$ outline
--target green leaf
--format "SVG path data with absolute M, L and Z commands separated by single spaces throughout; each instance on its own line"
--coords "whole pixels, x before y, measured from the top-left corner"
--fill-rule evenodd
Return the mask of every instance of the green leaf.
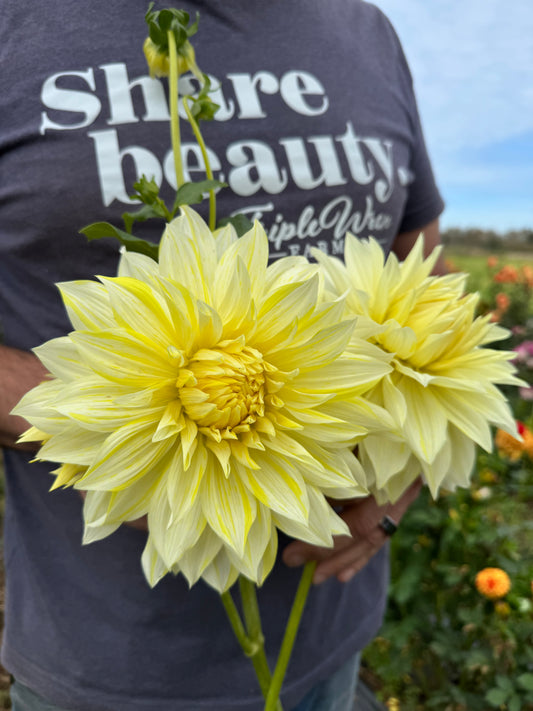
M 201 120 L 209 121 L 213 120 L 216 113 L 220 107 L 210 98 L 209 94 L 211 91 L 211 82 L 207 74 L 202 74 L 204 83 L 199 94 L 195 97 L 191 96 L 185 97 L 191 101 L 190 111 L 193 117 L 198 123 Z
M 145 205 L 137 211 L 133 212 L 126 212 L 122 214 L 122 217 L 127 231 L 130 235 L 132 226 L 136 221 L 143 222 L 152 218 L 159 218 L 166 219 L 167 216 L 165 207 L 157 203 L 153 205 Z
M 498 707 L 505 703 L 508 697 L 508 693 L 504 690 L 499 688 L 494 688 L 485 694 L 485 700 L 493 706 L 497 708 Z
M 517 695 L 513 695 L 510 699 L 507 705 L 508 711 L 522 711 L 522 705 L 521 698 Z
M 203 199 L 203 195 L 210 190 L 227 186 L 226 184 L 216 180 L 204 180 L 202 181 L 185 183 L 178 189 L 174 203 L 173 210 L 173 215 L 180 205 L 188 205 L 201 203 Z
M 245 215 L 241 214 L 237 214 L 237 215 L 219 220 L 217 224 L 217 228 L 223 227 L 228 224 L 232 224 L 235 229 L 239 238 L 251 229 L 253 228 L 253 224 Z
M 508 676 L 496 675 L 496 682 L 497 686 L 503 690 L 505 690 L 507 694 L 511 694 L 514 689 L 514 684 Z
M 136 237 L 106 222 L 97 222 L 83 228 L 79 231 L 86 236 L 89 241 L 109 237 L 117 239 L 127 250 L 141 253 L 146 255 L 157 261 L 158 257 L 158 245 Z
M 517 677 L 517 684 L 528 691 L 533 691 L 533 673 L 524 673 Z

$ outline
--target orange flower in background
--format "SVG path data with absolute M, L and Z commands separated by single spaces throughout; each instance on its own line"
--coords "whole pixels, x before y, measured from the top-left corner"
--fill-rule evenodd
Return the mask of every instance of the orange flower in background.
M 459 270 L 456 263 L 451 259 L 447 258 L 449 259 L 445 259 L 445 266 L 448 272 L 458 272 Z
M 524 265 L 522 269 L 522 273 L 524 280 L 528 287 L 529 287 L 533 288 L 533 267 L 532 267 L 528 265 Z
M 522 436 L 524 441 L 523 445 L 523 449 L 529 458 L 533 460 L 533 432 L 527 428 Z
M 499 292 L 495 298 L 497 308 L 500 313 L 506 312 L 510 305 L 510 299 L 507 294 L 503 292 Z
M 496 430 L 495 443 L 500 455 L 506 457 L 512 461 L 516 461 L 525 453 L 529 458 L 533 459 L 533 433 L 524 423 L 517 421 L 517 425 L 518 431 L 522 439 L 516 439 L 507 433 L 500 429 Z
M 500 271 L 495 274 L 493 278 L 495 282 L 502 283 L 517 283 L 519 279 L 518 270 L 513 266 L 509 265 L 505 265 Z
M 499 261 L 497 257 L 493 255 L 492 255 L 488 257 L 487 262 L 487 266 L 488 268 L 493 269 L 498 265 L 498 261 Z
M 485 568 L 477 573 L 475 580 L 475 585 L 479 593 L 489 599 L 496 600 L 505 596 L 511 588 L 511 582 L 507 573 L 503 570 L 499 568 Z

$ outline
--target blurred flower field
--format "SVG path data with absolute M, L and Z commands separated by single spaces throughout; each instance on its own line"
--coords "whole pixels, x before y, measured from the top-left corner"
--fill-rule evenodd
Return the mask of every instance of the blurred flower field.
M 469 290 L 481 293 L 481 311 L 511 330 L 511 337 L 497 346 L 516 350 L 516 366 L 528 386 L 508 392 L 523 440 L 519 441 L 500 431 L 494 433 L 495 444 L 493 453 L 479 453 L 471 489 L 445 494 L 435 503 L 426 490 L 406 516 L 392 542 L 391 583 L 386 621 L 376 641 L 366 650 L 362 675 L 389 709 L 396 711 L 490 711 L 533 711 L 533 259 L 460 255 L 450 257 L 449 269 L 470 272 Z

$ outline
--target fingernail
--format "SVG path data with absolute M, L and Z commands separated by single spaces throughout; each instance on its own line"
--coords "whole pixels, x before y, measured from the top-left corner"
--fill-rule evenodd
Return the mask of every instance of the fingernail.
M 322 583 L 326 580 L 326 576 L 324 574 L 320 573 L 315 573 L 313 577 L 313 584 L 318 585 Z
M 303 565 L 305 563 L 305 559 L 300 555 L 291 555 L 286 557 L 285 562 L 288 566 L 293 566 L 295 567 Z

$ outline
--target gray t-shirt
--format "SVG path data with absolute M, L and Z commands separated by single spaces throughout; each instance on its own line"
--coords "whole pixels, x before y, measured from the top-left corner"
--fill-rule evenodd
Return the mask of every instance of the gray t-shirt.
M 443 210 L 424 147 L 409 71 L 394 31 L 378 9 L 359 0 L 243 0 L 205 1 L 180 5 L 202 16 L 196 41 L 199 66 L 221 81 L 215 100 L 222 105 L 216 121 L 204 128 L 214 173 L 230 185 L 219 197 L 220 217 L 238 210 L 263 220 L 270 239 L 272 257 L 306 253 L 311 244 L 341 255 L 346 229 L 362 237 L 373 234 L 388 252 L 396 233 L 425 226 Z M 18 2 L 5 3 L 0 31 L 0 312 L 6 345 L 26 349 L 70 331 L 54 282 L 115 273 L 118 252 L 114 243 L 87 244 L 77 229 L 93 221 L 108 220 L 118 225 L 137 172 L 155 176 L 168 199 L 172 193 L 168 101 L 163 80 L 149 79 L 141 48 L 145 33 L 145 0 Z M 192 711 L 202 709 L 254 711 L 263 708 L 253 672 L 233 637 L 217 594 L 201 582 L 189 591 L 183 578 L 167 576 L 152 590 L 144 580 L 139 562 L 146 534 L 124 527 L 103 541 L 82 547 L 81 499 L 71 489 L 49 493 L 51 464 L 30 464 L 25 453 L 5 450 L 7 497 L 5 528 L 7 587 L 3 664 L 16 677 L 53 702 L 80 711 Z M 285 703 L 289 709 L 313 686 L 369 641 L 381 623 L 387 584 L 386 550 L 381 551 L 349 585 L 330 581 L 312 590 L 287 677 Z M 276 654 L 299 575 L 279 562 L 259 593 L 269 656 Z M 184 162 L 192 179 L 204 178 L 190 132 L 184 127 Z M 142 234 L 156 240 L 162 230 L 146 224 Z M 194 88 L 184 76 L 182 90 Z

